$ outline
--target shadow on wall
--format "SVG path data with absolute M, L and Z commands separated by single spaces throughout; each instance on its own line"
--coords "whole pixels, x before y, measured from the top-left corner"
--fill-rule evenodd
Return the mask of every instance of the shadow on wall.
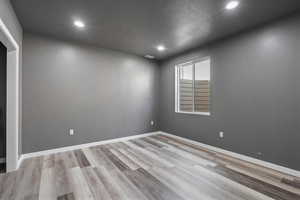
M 6 127 L 5 112 L 5 108 L 1 107 L 0 110 L 0 158 L 4 158 L 5 157 L 6 145 L 6 136 L 5 131 L 6 133 Z M 1 97 L 2 99 L 2 96 Z
M 7 50 L 5 46 L 1 43 L 0 44 L 0 159 L 6 157 L 6 84 L 6 70 Z

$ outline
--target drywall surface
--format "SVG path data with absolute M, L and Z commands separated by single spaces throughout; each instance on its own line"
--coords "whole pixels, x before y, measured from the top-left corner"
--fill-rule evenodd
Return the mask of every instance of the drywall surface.
M 23 152 L 26 153 L 66 146 L 92 142 L 139 134 L 158 130 L 157 122 L 158 114 L 159 69 L 157 64 L 137 56 L 99 48 L 70 43 L 30 34 L 24 34 L 23 75 Z M 69 135 L 69 129 L 74 129 L 75 133 L 73 137 Z M 153 127 L 150 123 L 151 119 L 155 122 Z

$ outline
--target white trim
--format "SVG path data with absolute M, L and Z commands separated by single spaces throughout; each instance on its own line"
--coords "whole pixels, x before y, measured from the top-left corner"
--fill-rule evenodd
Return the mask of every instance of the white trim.
M 209 116 L 212 114 L 209 112 L 190 112 L 176 111 L 176 113 L 181 114 L 197 115 L 200 115 Z
M 22 155 L 19 161 L 18 166 L 19 166 L 24 159 L 40 156 L 48 155 L 50 154 L 62 152 L 75 150 L 79 149 L 86 148 L 93 146 L 108 144 L 113 143 L 122 142 L 134 139 L 146 137 L 159 134 L 161 133 L 158 130 L 157 132 L 153 132 L 137 135 L 119 138 L 108 140 L 100 141 L 91 143 L 87 143 L 78 145 L 70 146 L 59 148 L 52 149 L 43 151 L 36 152 L 25 154 Z
M 6 44 L 10 44 L 13 48 L 8 50 L 7 57 L 7 123 L 6 127 L 7 127 L 6 133 L 7 137 L 7 147 L 6 151 L 7 153 L 6 157 L 7 161 L 7 172 L 12 171 L 17 169 L 19 155 L 18 148 L 19 142 L 18 144 L 19 128 L 19 69 L 19 46 L 18 44 L 0 17 L 0 34 L 4 33 L 4 38 Z
M 209 61 L 210 81 L 209 79 L 210 83 L 212 79 L 212 71 L 211 62 L 211 58 L 210 56 L 207 56 L 203 57 L 199 57 L 195 58 L 183 63 L 175 64 L 175 78 L 174 76 L 175 82 L 175 113 L 181 114 L 200 115 L 209 116 L 212 114 L 209 112 L 195 112 L 195 100 L 194 96 L 195 84 L 195 64 L 199 62 L 208 61 Z M 193 67 L 193 77 L 192 84 L 193 92 L 192 101 L 193 111 L 191 112 L 180 111 L 180 97 L 179 82 L 180 74 L 179 76 L 179 71 L 180 67 L 182 67 L 186 65 L 192 65 Z M 210 95 L 211 97 L 211 92 Z
M 6 162 L 6 158 L 0 158 L 0 164 L 5 163 Z
M 176 64 L 175 66 L 175 112 L 179 111 L 179 92 L 178 88 L 180 87 L 178 87 L 179 71 L 178 73 L 179 69 Z
M 300 177 L 300 171 L 299 171 L 285 167 L 275 164 L 265 161 L 264 161 L 254 158 L 244 155 L 236 153 L 226 150 L 220 148 L 205 144 L 195 141 L 178 136 L 174 135 L 164 132 L 161 131 L 160 134 L 168 136 L 185 141 L 208 149 L 214 151 L 222 153 L 238 159 L 256 164 L 268 168 L 290 175 L 298 177 Z
M 181 65 L 185 65 L 195 62 L 199 62 L 204 61 L 212 58 L 210 57 L 212 56 L 195 56 L 193 57 L 184 59 L 175 63 L 175 66 Z

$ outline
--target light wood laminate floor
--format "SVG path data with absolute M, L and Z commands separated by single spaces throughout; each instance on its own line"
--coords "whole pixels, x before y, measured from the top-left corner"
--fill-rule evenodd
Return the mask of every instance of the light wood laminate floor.
M 300 182 L 298 178 L 269 169 L 202 148 L 196 145 L 164 135 L 157 135 L 144 138 L 136 139 L 125 142 L 96 146 L 84 149 L 43 156 L 24 160 L 19 170 L 11 173 L 0 175 L 0 200 L 6 200 L 122 200 L 232 200 L 268 200 L 272 199 L 281 200 L 300 200 Z

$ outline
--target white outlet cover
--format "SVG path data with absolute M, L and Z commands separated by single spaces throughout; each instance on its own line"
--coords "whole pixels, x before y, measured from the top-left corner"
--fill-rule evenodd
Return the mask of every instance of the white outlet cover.
M 153 120 L 149 123 L 153 126 L 154 125 L 154 121 Z
M 224 132 L 220 132 L 219 134 L 220 138 L 223 138 L 224 136 Z
M 74 135 L 74 129 L 70 129 L 69 131 L 69 135 L 72 135 L 70 136 Z

